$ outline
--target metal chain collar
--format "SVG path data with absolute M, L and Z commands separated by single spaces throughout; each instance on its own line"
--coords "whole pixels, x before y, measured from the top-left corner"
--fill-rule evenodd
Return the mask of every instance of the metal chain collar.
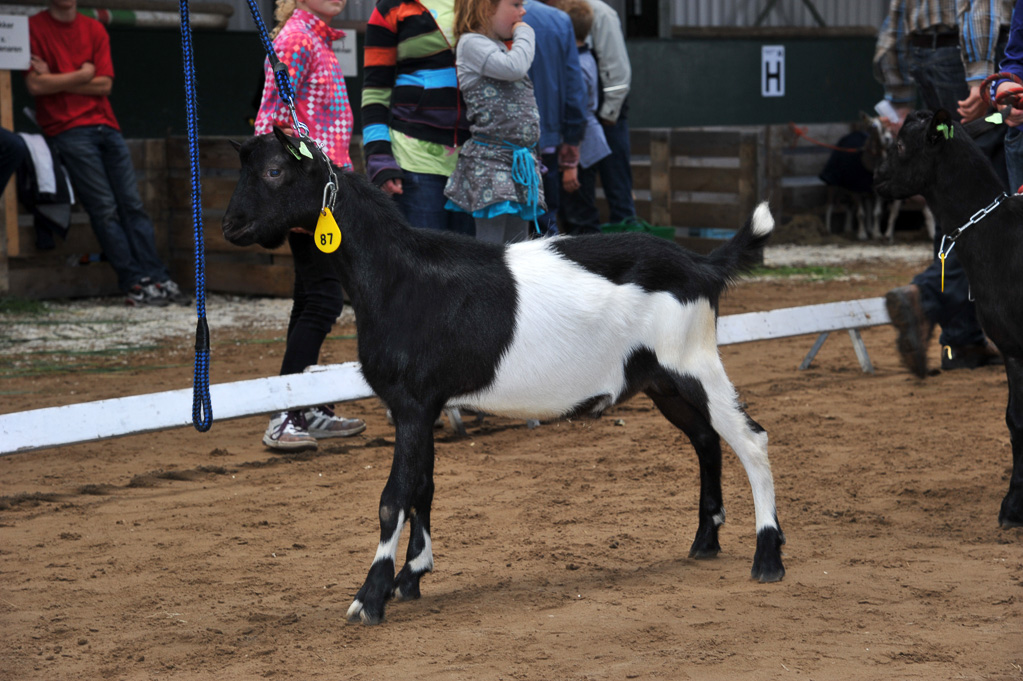
M 968 228 L 983 220 L 986 216 L 997 208 L 1005 199 L 1009 198 L 1008 194 L 1003 192 L 990 204 L 974 213 L 968 221 L 960 227 L 951 235 L 943 235 L 938 255 L 943 261 L 953 249 L 956 241 Z M 948 243 L 948 247 L 946 251 L 946 240 Z

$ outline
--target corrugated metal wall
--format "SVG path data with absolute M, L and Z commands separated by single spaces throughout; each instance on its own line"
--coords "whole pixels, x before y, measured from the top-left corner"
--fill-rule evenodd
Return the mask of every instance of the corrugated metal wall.
M 672 24 L 676 26 L 705 26 L 750 27 L 772 0 L 672 0 Z M 828 26 L 838 27 L 851 26 L 880 26 L 890 0 L 809 0 Z M 812 27 L 818 25 L 803 0 L 778 0 L 765 19 L 763 26 Z M 236 7 L 229 26 L 230 30 L 255 30 L 246 0 L 225 0 Z M 376 0 L 349 0 L 340 18 L 352 21 L 366 21 L 370 15 Z M 273 0 L 257 0 L 268 28 L 273 26 Z
M 752 27 L 760 15 L 772 0 L 672 0 L 672 24 L 676 26 L 697 26 Z M 809 0 L 828 27 L 864 26 L 879 27 L 891 0 Z M 772 27 L 814 27 L 818 25 L 806 4 L 801 0 L 777 0 L 761 25 Z

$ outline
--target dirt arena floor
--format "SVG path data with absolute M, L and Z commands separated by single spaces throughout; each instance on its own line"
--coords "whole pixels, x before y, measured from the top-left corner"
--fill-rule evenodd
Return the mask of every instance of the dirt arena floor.
M 489 418 L 462 439 L 438 430 L 433 542 L 437 568 L 423 582 L 423 599 L 390 605 L 384 625 L 349 624 L 343 617 L 372 560 L 378 537 L 376 507 L 389 467 L 394 433 L 375 399 L 344 405 L 343 412 L 369 422 L 364 435 L 325 444 L 314 454 L 284 458 L 260 445 L 266 417 L 215 422 L 209 434 L 181 429 L 1 457 L 0 466 L 0 680 L 209 679 L 493 680 L 502 679 L 797 679 L 869 681 L 884 679 L 1023 679 L 1023 530 L 1001 530 L 995 520 L 1010 474 L 1010 441 L 1004 421 L 1007 387 L 1002 368 L 936 373 L 920 381 L 898 366 L 890 327 L 863 331 L 877 375 L 861 373 L 846 334 L 832 335 L 808 371 L 796 370 L 814 339 L 805 337 L 722 347 L 725 364 L 751 415 L 769 431 L 779 517 L 787 538 L 784 582 L 762 585 L 748 579 L 755 545 L 752 499 L 746 476 L 730 448 L 725 450 L 724 493 L 728 515 L 719 558 L 697 562 L 686 557 L 697 526 L 698 474 L 693 448 L 641 397 L 596 420 L 553 423 L 529 431 L 522 422 Z M 45 354 L 0 356 L 0 413 L 191 386 L 191 335 L 131 353 L 68 356 Z M 922 265 L 863 262 L 843 266 L 847 277 L 770 277 L 740 284 L 723 299 L 722 314 L 876 296 L 908 280 Z M 281 327 L 219 327 L 213 336 L 212 379 L 216 383 L 276 374 L 283 349 Z M 323 352 L 324 364 L 355 359 L 354 325 L 338 327 Z

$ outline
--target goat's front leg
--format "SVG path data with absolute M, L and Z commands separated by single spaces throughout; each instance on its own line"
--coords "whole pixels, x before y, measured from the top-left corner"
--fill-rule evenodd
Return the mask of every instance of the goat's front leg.
M 1008 379 L 1009 397 L 1006 415 L 1006 420 L 1010 433 L 1013 461 L 1013 465 L 1008 492 L 1002 502 L 999 515 L 999 524 L 1004 528 L 1018 527 L 1023 526 L 1023 363 L 1019 358 L 1005 357 L 1006 371 Z
M 886 230 L 884 235 L 888 242 L 893 244 L 894 238 L 895 225 L 901 210 L 902 200 L 896 199 L 892 201 L 890 206 Z
M 400 415 L 395 409 L 396 441 L 391 471 L 381 496 L 379 509 L 380 539 L 376 554 L 366 579 L 347 612 L 347 618 L 351 621 L 361 620 L 365 624 L 377 624 L 383 619 L 386 601 L 394 596 L 396 555 L 405 520 L 419 515 L 413 505 L 414 498 L 422 498 L 422 481 L 428 474 L 430 494 L 432 500 L 432 476 L 434 451 L 432 425 L 439 413 L 417 413 L 412 416 Z M 433 564 L 429 546 L 429 508 L 426 508 L 426 534 L 422 535 L 423 525 L 421 517 L 413 523 L 413 538 L 409 552 L 417 545 L 415 531 L 420 530 L 420 542 L 425 535 L 426 541 L 425 551 L 431 569 Z M 428 570 L 422 569 L 416 579 L 416 591 L 418 594 L 418 576 Z

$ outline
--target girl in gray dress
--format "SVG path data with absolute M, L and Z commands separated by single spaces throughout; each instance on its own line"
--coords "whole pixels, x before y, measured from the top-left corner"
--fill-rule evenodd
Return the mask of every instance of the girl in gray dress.
M 529 222 L 546 211 L 540 174 L 540 165 L 536 146 L 540 136 L 539 115 L 531 81 L 526 75 L 534 55 L 534 30 L 520 20 L 525 13 L 522 0 L 460 0 L 456 5 L 455 29 L 457 34 L 456 67 L 460 89 L 466 102 L 472 137 L 460 152 L 456 168 L 445 188 L 449 209 L 471 213 L 475 218 L 477 239 L 499 243 L 509 243 L 527 238 Z M 503 43 L 513 39 L 511 50 Z

